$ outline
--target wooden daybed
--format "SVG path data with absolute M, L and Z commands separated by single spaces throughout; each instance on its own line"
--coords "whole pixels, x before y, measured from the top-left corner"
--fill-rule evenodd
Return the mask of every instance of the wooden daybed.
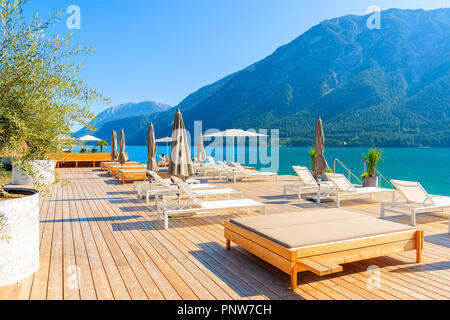
M 127 182 L 131 182 L 145 180 L 147 179 L 147 172 L 146 168 L 142 169 L 125 168 L 117 171 L 116 176 L 116 178 L 124 184 Z M 168 174 L 167 169 L 159 169 L 162 170 L 158 172 L 158 175 L 163 178 L 169 178 Z
M 112 162 L 108 161 L 110 162 L 101 162 L 100 166 L 103 171 L 107 171 L 109 167 L 114 166 L 120 165 L 119 162 Z M 137 162 L 128 162 L 125 164 L 130 165 L 141 165 L 141 163 Z
M 122 169 L 117 171 L 117 173 L 116 178 L 124 184 L 128 181 L 132 182 L 133 181 L 137 181 L 146 180 L 147 178 L 146 170 L 138 169 Z
M 129 164 L 128 163 L 124 165 L 115 165 L 108 167 L 107 172 L 108 170 L 109 175 L 115 177 L 119 170 L 145 170 L 147 166 L 140 164 L 141 165 L 137 165 Z
M 264 216 L 237 218 L 224 223 L 227 250 L 231 249 L 231 243 L 235 243 L 248 251 L 281 270 L 290 275 L 292 291 L 297 288 L 297 272 L 310 271 L 321 276 L 343 271 L 342 264 L 398 253 L 411 250 L 416 250 L 416 262 L 421 263 L 424 237 L 423 232 L 413 227 L 339 209 L 326 209 L 299 213 L 279 214 Z

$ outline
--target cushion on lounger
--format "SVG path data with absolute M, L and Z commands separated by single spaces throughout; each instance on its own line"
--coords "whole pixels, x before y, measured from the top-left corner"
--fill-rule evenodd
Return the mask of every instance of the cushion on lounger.
M 371 217 L 366 215 L 358 214 L 338 209 L 332 209 L 330 210 L 321 210 L 311 211 L 307 213 L 277 214 L 273 215 L 232 219 L 231 222 L 243 228 L 256 233 L 286 248 L 300 248 L 302 247 L 366 237 L 411 230 L 416 230 L 413 227 Z

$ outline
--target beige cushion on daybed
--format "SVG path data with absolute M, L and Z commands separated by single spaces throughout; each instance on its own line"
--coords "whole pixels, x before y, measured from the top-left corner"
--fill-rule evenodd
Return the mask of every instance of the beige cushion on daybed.
M 121 173 L 125 173 L 123 172 L 130 173 L 146 173 L 146 169 L 121 169 L 116 172 Z
M 240 218 L 232 219 L 231 222 L 236 225 L 258 234 L 286 248 L 299 248 L 307 246 L 316 245 L 366 237 L 411 230 L 415 230 L 413 227 L 371 217 L 366 215 L 358 214 L 338 209 L 321 210 L 311 211 L 304 213 L 274 214 L 275 215 Z

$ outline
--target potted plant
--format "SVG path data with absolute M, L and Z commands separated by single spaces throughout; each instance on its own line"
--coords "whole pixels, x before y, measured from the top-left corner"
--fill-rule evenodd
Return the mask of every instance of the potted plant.
M 96 147 L 100 147 L 101 153 L 103 153 L 105 147 L 107 147 L 109 145 L 107 141 L 105 139 L 98 141 L 95 145 Z
M 327 175 L 322 175 L 321 181 L 329 181 L 329 179 L 325 176 Z M 329 173 L 333 173 L 333 169 L 329 168 L 324 172 Z
M 312 169 L 310 171 L 314 178 L 317 180 L 317 176 L 315 172 L 316 154 L 314 147 L 309 150 L 309 154 L 311 166 Z M 322 175 L 321 180 L 322 181 L 328 181 L 328 178 L 324 175 Z M 333 173 L 333 170 L 330 168 L 328 168 L 325 172 L 329 173 Z
M 312 148 L 307 152 L 309 152 L 309 156 L 311 165 L 311 169 L 310 171 L 314 178 L 317 180 L 317 176 L 315 172 L 316 154 L 315 150 L 316 149 Z
M 361 175 L 361 177 L 363 180 L 363 187 L 378 187 L 379 183 L 378 178 L 376 175 L 376 169 L 378 164 L 380 160 L 383 162 L 382 151 L 375 148 L 370 148 L 367 155 L 363 153 L 362 156 L 364 160 L 366 167 L 366 172 Z
M 78 47 L 73 49 L 70 43 L 70 36 L 66 40 L 56 36 L 47 36 L 46 29 L 59 19 L 53 15 L 49 21 L 41 21 L 37 15 L 29 21 L 22 13 L 24 1 L 2 0 L 0 8 L 0 52 L 0 154 L 8 157 L 17 173 L 33 178 L 34 187 L 14 187 L 0 185 L 0 286 L 16 283 L 33 274 L 39 266 L 39 200 L 41 187 L 38 177 L 47 175 L 48 166 L 43 164 L 52 163 L 53 155 L 62 154 L 67 145 L 60 137 L 69 134 L 74 124 L 87 125 L 94 117 L 89 111 L 89 107 L 93 101 L 103 98 L 95 91 L 87 87 L 78 77 L 81 65 L 66 60 L 92 50 Z M 54 164 L 50 171 L 54 171 Z

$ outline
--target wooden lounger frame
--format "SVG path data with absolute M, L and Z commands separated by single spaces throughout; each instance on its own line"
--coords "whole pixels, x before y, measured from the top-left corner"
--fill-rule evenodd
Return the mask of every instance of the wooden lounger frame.
M 119 170 L 146 170 L 146 167 L 142 165 L 127 165 L 123 166 L 111 166 L 107 169 L 110 176 L 116 176 L 117 175 Z
M 248 230 L 227 221 L 224 222 L 226 243 L 226 248 L 230 251 L 232 242 L 238 245 L 270 264 L 291 276 L 290 277 L 291 290 L 297 289 L 298 272 L 309 271 L 321 276 L 343 271 L 341 264 L 394 254 L 412 250 L 416 250 L 416 262 L 421 264 L 424 238 L 424 231 L 416 230 L 398 232 L 382 235 L 372 236 L 350 240 L 318 245 L 304 247 L 296 249 L 291 249 L 284 247 Z
M 109 167 L 114 166 L 116 166 L 120 164 L 119 162 L 111 163 L 113 162 L 102 162 L 100 165 L 100 166 L 103 171 L 107 171 Z M 131 162 L 127 162 L 127 164 L 136 165 L 141 165 L 141 163 L 137 162 L 129 161 Z
M 147 179 L 146 170 L 142 172 L 138 172 L 128 171 L 131 170 L 135 170 L 137 169 L 128 168 L 124 168 L 126 169 L 121 169 L 117 171 L 116 176 L 115 174 L 116 178 L 124 184 L 128 181 L 129 182 L 145 180 Z M 168 178 L 169 178 L 169 174 L 166 172 L 160 172 L 158 173 L 163 179 Z M 140 168 L 136 170 L 140 170 L 142 168 Z
M 133 181 L 146 180 L 147 178 L 146 172 L 131 172 L 126 170 L 128 169 L 121 169 L 117 172 L 116 177 L 116 178 L 124 184 L 128 181 Z M 135 169 L 130 169 L 133 170 Z

